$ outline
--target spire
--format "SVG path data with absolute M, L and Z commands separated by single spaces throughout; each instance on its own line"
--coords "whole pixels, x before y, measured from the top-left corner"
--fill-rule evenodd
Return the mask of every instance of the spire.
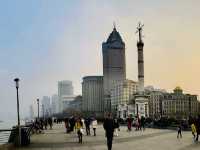
M 116 31 L 116 25 L 114 20 L 113 23 L 113 30 Z

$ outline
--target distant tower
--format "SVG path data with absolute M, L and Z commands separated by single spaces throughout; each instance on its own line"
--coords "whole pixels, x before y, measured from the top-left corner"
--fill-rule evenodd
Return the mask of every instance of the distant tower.
M 103 63 L 104 87 L 104 104 L 106 112 L 111 110 L 111 100 L 110 98 L 111 90 L 115 84 L 119 82 L 123 82 L 126 78 L 126 73 L 125 54 L 125 44 L 122 39 L 119 33 L 116 29 L 115 25 L 114 23 L 114 27 L 112 33 L 111 32 L 106 42 L 103 42 L 102 46 L 103 56 Z
M 135 95 L 135 112 L 138 117 L 145 116 L 143 117 L 148 117 L 149 115 L 149 96 L 145 94 L 144 89 L 144 67 L 143 52 L 143 48 L 144 44 L 142 40 L 142 29 L 144 25 L 140 25 L 142 24 L 140 22 L 137 28 L 137 32 L 135 33 L 139 33 L 139 39 L 137 43 L 138 53 L 138 85 L 138 93 L 139 94 Z
M 34 112 L 33 105 L 30 105 L 29 110 L 30 108 L 29 112 L 30 110 L 30 119 L 34 119 Z

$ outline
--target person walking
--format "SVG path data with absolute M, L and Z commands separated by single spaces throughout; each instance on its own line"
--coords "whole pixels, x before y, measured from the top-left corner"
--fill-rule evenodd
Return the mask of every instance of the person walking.
M 143 115 L 141 118 L 141 130 L 142 128 L 144 132 L 145 129 L 145 117 Z
M 130 114 L 127 120 L 127 125 L 128 131 L 131 131 L 132 129 L 132 121 L 133 121 L 131 116 Z
M 70 119 L 66 118 L 64 120 L 65 125 L 66 133 L 69 133 L 69 120 Z
M 53 119 L 49 117 L 48 122 L 48 123 L 50 127 L 51 130 L 53 125 L 53 124 L 52 120 Z
M 177 138 L 180 138 L 178 137 L 182 138 L 182 130 L 181 123 L 177 128 L 178 133 L 177 134 Z
M 92 125 L 94 136 L 96 136 L 96 132 L 97 126 L 98 124 L 96 119 L 94 118 L 93 117 L 92 124 Z
M 89 135 L 90 135 L 90 125 L 91 123 L 90 118 L 86 118 L 84 123 L 85 123 L 86 130 L 86 134 Z
M 112 150 L 112 143 L 113 139 L 114 125 L 114 121 L 113 121 L 111 113 L 109 113 L 105 119 L 103 125 L 105 132 L 105 133 L 107 140 L 107 146 L 108 150 Z
M 78 138 L 78 142 L 81 143 L 82 143 L 83 131 L 83 121 L 82 123 L 81 118 L 78 118 L 75 124 L 75 127 L 77 131 Z
M 118 133 L 119 129 L 120 131 L 119 126 L 119 122 L 118 118 L 115 118 L 114 121 L 114 135 L 116 136 L 120 135 Z
M 195 139 L 196 135 L 196 127 L 194 123 L 194 121 L 191 125 L 191 128 L 194 141 L 197 139 Z
M 195 122 L 196 131 L 197 133 L 196 138 L 196 140 L 197 142 L 200 134 L 200 115 L 199 115 Z

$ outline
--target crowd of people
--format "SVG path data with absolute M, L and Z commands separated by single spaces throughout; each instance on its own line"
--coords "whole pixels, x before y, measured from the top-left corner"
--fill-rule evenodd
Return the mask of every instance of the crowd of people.
M 82 143 L 82 138 L 84 133 L 86 132 L 87 137 L 88 136 L 91 135 L 91 131 L 90 131 L 92 127 L 93 133 L 93 135 L 96 136 L 96 132 L 97 126 L 98 125 L 97 121 L 95 117 L 89 117 L 84 119 L 80 117 L 76 117 L 72 116 L 69 118 L 65 118 L 64 120 L 66 131 L 66 133 L 77 132 L 78 138 L 79 143 Z M 84 130 L 85 127 L 85 131 Z
M 43 133 L 44 130 L 47 130 L 48 126 L 50 130 L 51 128 L 52 130 L 53 123 L 52 118 L 38 118 L 40 119 L 36 118 L 36 119 L 33 123 L 32 121 L 32 126 L 33 128 L 32 132 L 37 133 Z
M 78 142 L 81 143 L 83 142 L 83 135 L 90 136 L 97 136 L 97 132 L 98 124 L 97 120 L 94 116 L 90 117 L 82 118 L 83 117 L 78 117 L 70 116 L 72 117 L 61 119 L 54 119 L 54 123 L 60 124 L 64 121 L 65 125 L 66 133 L 72 133 L 70 132 L 76 133 L 78 138 Z M 116 117 L 113 117 L 111 113 L 107 113 L 105 116 L 103 123 L 103 127 L 105 131 L 105 135 L 107 140 L 107 144 L 108 150 L 112 150 L 112 145 L 113 137 L 115 136 L 119 136 L 120 126 L 120 119 Z M 145 117 L 137 117 L 133 118 L 130 114 L 126 120 L 127 124 L 127 130 L 128 132 L 132 131 L 133 126 L 135 126 L 135 131 L 144 131 L 145 129 L 145 125 L 146 121 Z M 43 131 L 49 129 L 47 128 L 52 129 L 53 123 L 53 122 L 52 118 L 39 118 L 41 119 L 36 119 L 34 123 L 33 124 L 33 128 L 36 133 L 42 133 Z M 189 121 L 189 125 L 190 123 L 194 142 L 198 141 L 200 133 L 200 116 L 199 114 L 198 118 L 190 118 Z M 177 138 L 182 138 L 182 127 L 181 122 L 177 127 Z

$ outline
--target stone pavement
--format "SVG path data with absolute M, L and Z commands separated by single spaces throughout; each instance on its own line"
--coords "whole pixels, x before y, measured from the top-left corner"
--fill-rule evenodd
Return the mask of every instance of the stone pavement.
M 176 131 L 168 130 L 151 129 L 147 129 L 143 132 L 144 131 L 137 131 L 127 132 L 126 127 L 122 127 L 118 137 L 114 137 L 113 146 L 113 150 L 196 150 L 200 150 L 200 142 L 196 143 L 193 142 L 191 132 L 183 132 L 183 139 L 176 139 Z M 105 133 L 101 124 L 97 129 L 97 137 L 91 136 L 83 136 L 83 143 L 79 145 L 76 133 L 67 134 L 65 133 L 64 124 L 59 125 L 55 125 L 52 130 L 48 130 L 43 134 L 36 134 L 31 137 L 31 142 L 30 146 L 26 147 L 20 148 L 20 150 L 73 150 L 107 150 L 106 143 Z

